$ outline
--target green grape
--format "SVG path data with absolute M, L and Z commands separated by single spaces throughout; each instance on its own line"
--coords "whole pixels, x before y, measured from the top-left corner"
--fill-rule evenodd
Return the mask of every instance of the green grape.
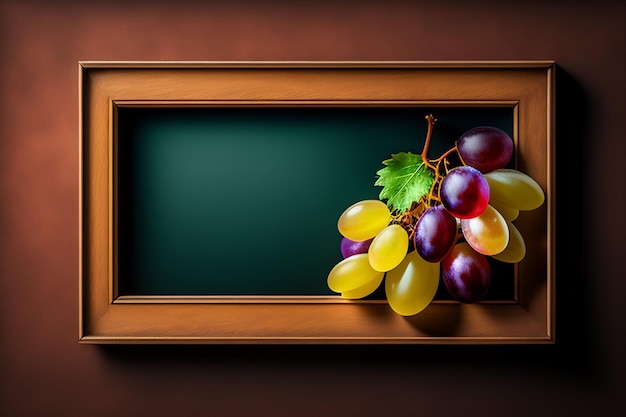
M 385 272 L 394 268 L 405 258 L 408 248 L 409 242 L 407 232 L 400 226 L 396 224 L 392 224 L 383 229 L 374 239 L 371 244 L 368 252 L 370 265 L 375 271 Z
M 505 205 L 521 210 L 532 210 L 537 208 L 543 204 L 545 198 L 541 187 L 529 176 L 519 171 L 511 169 L 501 169 L 483 174 L 489 185 L 491 198 Z
M 373 280 L 382 280 L 383 273 L 376 271 L 370 266 L 367 253 L 364 253 L 351 256 L 336 264 L 330 272 L 327 281 L 328 287 L 333 291 L 340 293 L 351 291 L 359 288 L 367 284 Z
M 339 218 L 337 226 L 340 233 L 345 237 L 354 241 L 362 241 L 373 238 L 389 224 L 391 214 L 386 204 L 379 200 L 365 200 L 356 203 L 345 210 Z
M 524 240 L 518 229 L 509 221 L 506 222 L 509 230 L 509 242 L 506 248 L 501 253 L 493 255 L 493 258 L 508 263 L 516 263 L 521 261 L 525 256 L 526 252 L 526 248 Z
M 431 303 L 437 291 L 439 283 L 440 270 L 439 263 L 430 263 L 421 258 L 419 254 L 415 251 L 411 251 L 397 267 L 386 273 L 385 289 L 388 302 L 391 308 L 397 313 L 404 316 L 410 316 L 419 313 Z
M 379 275 L 375 278 L 363 285 L 359 287 L 352 290 L 345 291 L 341 293 L 342 298 L 347 299 L 359 299 L 367 296 L 374 292 L 380 285 L 383 279 L 384 273 L 379 273 Z
M 468 244 L 476 251 L 484 255 L 490 256 L 502 252 L 507 246 L 509 239 L 509 231 L 506 221 L 502 215 L 489 204 L 482 214 L 472 219 L 461 219 L 461 226 L 463 234 Z
M 516 220 L 519 215 L 519 210 L 501 203 L 498 201 L 491 198 L 489 204 L 493 207 L 507 220 L 512 222 L 512 221 Z

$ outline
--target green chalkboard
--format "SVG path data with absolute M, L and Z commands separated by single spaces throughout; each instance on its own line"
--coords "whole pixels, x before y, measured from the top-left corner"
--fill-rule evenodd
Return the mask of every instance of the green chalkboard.
M 118 289 L 120 295 L 332 295 L 326 284 L 327 273 L 341 258 L 336 222 L 343 210 L 356 201 L 377 198 L 380 188 L 374 186 L 375 173 L 392 153 L 403 151 L 421 152 L 427 128 L 424 116 L 432 112 L 437 119 L 430 155 L 435 157 L 450 147 L 465 130 L 478 125 L 494 125 L 512 134 L 514 111 L 510 108 L 323 107 L 163 108 L 122 107 L 117 113 L 117 174 Z M 489 298 L 511 299 L 513 295 L 513 268 L 496 264 L 494 273 L 505 277 L 495 280 Z

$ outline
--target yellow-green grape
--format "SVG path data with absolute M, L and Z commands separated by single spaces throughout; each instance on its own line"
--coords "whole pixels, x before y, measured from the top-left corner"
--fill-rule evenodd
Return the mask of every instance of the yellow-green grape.
M 339 232 L 345 237 L 354 241 L 363 241 L 374 237 L 389 224 L 391 214 L 386 204 L 379 200 L 365 200 L 356 203 L 345 210 L 340 217 L 337 224 Z
M 482 254 L 489 256 L 497 254 L 503 251 L 507 246 L 509 239 L 509 230 L 506 221 L 502 215 L 489 204 L 484 212 L 480 215 L 474 218 L 461 220 L 461 226 L 463 234 L 467 242 L 473 249 Z
M 500 169 L 484 174 L 484 176 L 488 183 L 490 188 L 490 198 L 508 206 L 516 208 L 520 210 L 532 210 L 537 208 L 543 204 L 545 197 L 542 189 L 531 177 L 519 171 L 511 169 Z
M 329 288 L 333 291 L 340 293 L 354 290 L 367 284 L 373 280 L 382 280 L 383 273 L 374 270 L 370 265 L 367 252 L 351 256 L 343 260 L 333 267 L 328 276 L 327 283 Z
M 519 215 L 519 210 L 501 203 L 498 201 L 490 198 L 489 204 L 493 207 L 507 220 L 513 222 Z
M 512 263 L 520 262 L 525 256 L 526 252 L 526 248 L 524 240 L 518 229 L 509 221 L 506 222 L 509 229 L 509 242 L 506 248 L 500 253 L 492 256 L 494 258 L 503 262 Z
M 386 274 L 385 285 L 386 297 L 391 308 L 397 313 L 404 316 L 409 316 L 417 314 L 427 307 L 432 301 L 438 289 L 440 272 L 440 264 L 427 262 L 415 251 L 411 251 L 398 266 Z
M 342 292 L 341 297 L 345 299 L 359 299 L 367 296 L 374 292 L 380 285 L 383 279 L 384 273 L 379 273 L 377 277 L 368 282 L 364 285 L 355 289 Z
M 405 257 L 408 249 L 409 242 L 407 232 L 400 226 L 396 224 L 392 224 L 383 229 L 373 240 L 368 251 L 370 264 L 373 269 L 377 271 L 384 272 L 388 271 L 396 267 Z

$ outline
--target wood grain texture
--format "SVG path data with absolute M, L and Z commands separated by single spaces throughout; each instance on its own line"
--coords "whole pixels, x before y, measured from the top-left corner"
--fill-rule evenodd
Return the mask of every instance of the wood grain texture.
M 554 177 L 548 151 L 553 140 L 549 127 L 553 114 L 553 98 L 550 94 L 553 62 L 535 62 L 375 63 L 136 63 L 81 63 L 82 128 L 83 241 L 82 300 L 80 341 L 87 343 L 483 343 L 553 343 L 553 290 L 554 272 L 547 266 L 554 243 L 549 238 L 554 219 L 547 215 L 553 212 L 544 206 L 518 223 L 522 233 L 530 243 L 527 258 L 518 268 L 519 303 L 514 305 L 494 304 L 463 306 L 453 303 L 444 303 L 430 307 L 430 313 L 407 319 L 397 315 L 382 303 L 346 302 L 337 298 L 313 303 L 306 297 L 278 301 L 242 302 L 227 297 L 180 303 L 175 297 L 157 302 L 116 302 L 116 252 L 115 127 L 114 114 L 117 106 L 173 106 L 182 103 L 204 106 L 348 106 L 465 105 L 508 105 L 515 110 L 517 156 L 520 169 L 537 180 L 547 194 L 548 204 L 553 204 L 552 184 Z M 423 323 L 426 318 L 433 323 L 428 328 L 438 328 L 437 337 L 411 323 Z

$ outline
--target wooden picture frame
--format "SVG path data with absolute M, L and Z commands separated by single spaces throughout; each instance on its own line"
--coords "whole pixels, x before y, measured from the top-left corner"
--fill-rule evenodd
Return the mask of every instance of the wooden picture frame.
M 554 61 L 521 61 L 513 62 L 79 62 L 80 162 L 80 213 L 79 342 L 83 343 L 328 344 L 542 344 L 554 342 L 555 314 L 555 228 Z M 543 207 L 527 213 L 516 223 L 527 241 L 527 257 L 516 267 L 516 295 L 514 301 L 465 304 L 449 301 L 436 301 L 415 317 L 403 317 L 393 312 L 386 302 L 378 300 L 344 300 L 337 296 L 242 296 L 120 295 L 118 288 L 118 243 L 117 112 L 119 108 L 208 107 L 224 108 L 270 106 L 292 108 L 302 106 L 333 107 L 394 107 L 413 106 L 425 108 L 505 106 L 513 111 L 517 168 L 536 179 L 547 197 Z

